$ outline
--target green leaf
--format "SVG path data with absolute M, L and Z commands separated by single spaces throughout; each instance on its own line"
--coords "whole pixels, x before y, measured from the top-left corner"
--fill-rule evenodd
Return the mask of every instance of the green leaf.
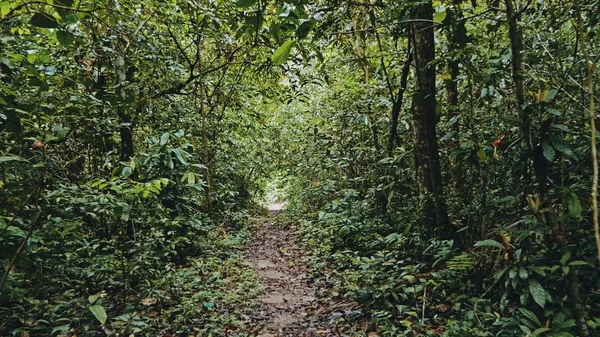
M 89 307 L 89 309 L 102 325 L 104 325 L 105 324 L 107 319 L 107 315 L 104 309 L 101 305 L 97 304 Z
M 301 40 L 307 37 L 313 25 L 312 22 L 308 21 L 306 21 L 299 26 L 295 34 L 298 39 Z
M 193 172 L 189 172 L 187 179 L 187 181 L 189 186 L 193 186 L 195 183 L 195 174 Z
M 211 302 L 205 302 L 204 301 L 203 306 L 209 309 L 214 308 L 215 306 L 215 304 Z
M 184 165 L 188 165 L 187 159 L 186 158 L 189 154 L 181 149 L 177 148 L 178 149 L 173 149 L 171 150 L 175 155 L 178 160 Z
M 4 230 L 1 236 L 6 238 L 11 237 L 18 237 L 25 238 L 27 235 L 27 233 L 21 229 L 15 226 L 7 226 L 9 227 L 4 227 Z
M 0 156 L 0 163 L 2 162 L 19 161 L 28 162 L 28 160 L 24 158 L 17 156 L 13 155 L 10 155 L 6 156 Z
M 538 336 L 543 333 L 550 330 L 548 329 L 550 328 L 541 327 L 543 328 L 539 328 L 533 331 L 531 336 Z
M 547 108 L 546 111 L 551 114 L 557 116 L 561 116 L 562 114 L 562 112 L 560 110 L 552 108 Z
M 546 159 L 550 162 L 553 162 L 555 158 L 555 151 L 553 147 L 549 144 L 545 143 L 543 145 L 543 154 Z
M 166 144 L 168 140 L 170 135 L 168 134 L 170 133 L 163 133 L 161 136 L 160 141 L 160 145 L 162 146 Z
M 280 65 L 284 64 L 287 60 L 291 52 L 292 46 L 293 46 L 295 42 L 294 40 L 290 40 L 281 45 L 275 52 L 271 57 L 272 61 L 275 65 Z
M 447 15 L 446 11 L 438 13 L 436 13 L 433 17 L 433 21 L 436 23 L 441 24 L 445 19 Z
M 567 142 L 559 138 L 553 138 L 552 140 L 552 144 L 555 149 L 564 154 L 567 156 L 577 159 L 577 157 L 573 151 L 572 151 Z
M 527 279 L 528 277 L 528 273 L 526 269 L 522 267 L 519 270 L 519 277 L 522 279 Z
M 537 326 L 542 326 L 541 322 L 539 320 L 536 315 L 532 312 L 526 309 L 521 307 L 519 310 L 524 316 Z
M 575 260 L 577 261 L 573 261 L 568 264 L 570 266 L 578 266 L 591 265 L 588 262 L 580 260 Z
M 558 90 L 556 89 L 551 89 L 547 91 L 545 97 L 545 102 L 549 102 L 553 100 L 556 96 L 558 92 Z
M 559 262 L 560 262 L 561 265 L 565 265 L 567 263 L 571 256 L 571 252 L 567 251 L 561 258 Z
M 574 193 L 570 193 L 569 195 L 568 202 L 568 207 L 569 215 L 574 218 L 577 218 L 581 216 L 582 212 L 582 208 L 579 197 Z
M 546 292 L 545 290 L 538 281 L 534 279 L 530 279 L 529 282 L 529 290 L 535 302 L 543 308 L 545 307 L 546 301 Z
M 487 158 L 487 156 L 484 148 L 480 148 L 477 152 L 477 156 L 481 161 L 485 161 Z
M 0 2 L 0 16 L 4 17 L 5 16 L 9 13 L 12 8 L 13 8 L 10 2 L 11 1 L 3 1 L 5 2 Z
M 132 173 L 132 171 L 131 167 L 128 166 L 123 168 L 121 173 L 121 177 L 125 178 L 129 177 Z
M 548 337 L 575 337 L 574 335 L 568 332 L 552 332 L 552 333 L 545 335 Z
M 60 26 L 59 25 L 53 17 L 48 15 L 44 13 L 37 13 L 32 16 L 30 23 L 34 26 L 41 28 L 57 28 Z
M 526 268 L 542 276 L 546 276 L 545 270 L 539 267 L 534 266 L 530 266 Z
M 58 42 L 64 47 L 69 47 L 74 41 L 75 40 L 73 36 L 70 32 L 62 30 L 58 30 L 60 31 L 56 31 L 56 37 Z
M 504 249 L 504 246 L 500 243 L 498 241 L 492 240 L 483 240 L 475 243 L 474 247 L 493 247 L 497 248 Z
M 58 332 L 59 333 L 65 333 L 69 331 L 70 330 L 70 326 L 71 325 L 67 324 L 65 325 L 54 327 L 52 331 L 51 330 L 51 335 L 53 335 Z
M 93 304 L 100 298 L 101 294 L 100 293 L 96 293 L 98 294 L 90 295 L 88 298 L 89 303 L 92 304 Z
M 238 0 L 235 6 L 238 8 L 246 8 L 250 7 L 254 5 L 259 1 L 257 0 Z

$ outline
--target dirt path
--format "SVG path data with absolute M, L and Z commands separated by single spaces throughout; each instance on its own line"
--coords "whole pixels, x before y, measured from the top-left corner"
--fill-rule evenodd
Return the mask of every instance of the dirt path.
M 276 215 L 279 211 L 270 211 L 270 217 L 258 220 L 263 224 L 253 236 L 245 259 L 255 270 L 261 283 L 265 289 L 259 300 L 261 304 L 260 310 L 253 315 L 253 336 L 262 337 L 289 337 L 330 336 L 344 336 L 336 326 L 337 316 L 331 317 L 325 308 L 329 307 L 333 301 L 316 298 L 316 290 L 307 277 L 305 268 L 302 264 L 301 252 L 296 244 L 295 239 L 291 231 L 280 227 L 276 222 Z

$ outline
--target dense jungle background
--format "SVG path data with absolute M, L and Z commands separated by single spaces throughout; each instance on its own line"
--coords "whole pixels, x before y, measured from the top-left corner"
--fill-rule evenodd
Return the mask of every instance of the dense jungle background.
M 597 133 L 596 129 L 600 4 L 590 0 L 350 0 L 0 0 L 0 336 L 461 336 L 600 336 L 600 306 Z M 327 316 L 328 328 L 263 334 L 258 313 L 269 303 L 258 300 L 268 287 L 246 256 L 263 250 L 294 259 L 307 276 L 297 283 L 310 285 L 310 317 Z M 288 205 L 280 216 L 266 214 L 265 205 L 279 201 Z M 276 240 L 255 241 L 273 232 Z M 295 245 L 295 254 L 286 253 L 284 245 Z

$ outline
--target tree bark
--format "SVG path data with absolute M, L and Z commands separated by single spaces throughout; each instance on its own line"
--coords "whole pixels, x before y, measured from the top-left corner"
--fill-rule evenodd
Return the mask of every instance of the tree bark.
M 408 77 L 410 70 L 410 66 L 412 62 L 413 57 L 410 40 L 407 47 L 407 54 L 405 62 L 401 73 L 400 86 L 392 107 L 392 115 L 391 126 L 388 141 L 388 156 L 392 156 L 394 148 L 399 145 L 399 142 L 397 134 L 398 122 L 400 113 L 402 109 L 403 101 L 404 94 L 406 90 Z
M 530 160 L 533 149 L 533 144 L 531 132 L 531 122 L 527 111 L 523 109 L 525 103 L 524 92 L 524 83 L 522 71 L 523 67 L 523 58 L 522 53 L 523 51 L 522 32 L 518 25 L 518 16 L 514 6 L 513 0 L 505 0 L 506 11 L 509 27 L 509 34 L 511 46 L 512 62 L 512 75 L 515 87 L 516 105 L 516 109 L 522 119 L 523 125 L 523 133 L 525 137 L 525 144 L 523 156 L 523 169 L 524 185 L 523 190 L 524 194 L 523 198 L 524 202 L 529 194 L 529 189 L 531 181 L 529 170 Z
M 419 193 L 424 199 L 422 214 L 424 226 L 432 238 L 436 231 L 438 236 L 443 239 L 449 238 L 453 235 L 446 211 L 442 201 L 443 190 L 436 130 L 437 119 L 436 112 L 436 99 L 435 68 L 430 64 L 435 58 L 435 46 L 433 24 L 433 8 L 431 2 L 419 3 L 414 7 L 411 14 L 412 22 L 411 26 L 416 68 L 416 89 L 412 105 L 413 115 L 415 163 Z
M 447 8 L 447 21 L 450 25 L 447 37 L 449 42 L 448 51 L 451 52 L 464 49 L 466 45 L 467 39 L 465 23 L 462 12 L 459 6 L 462 0 L 453 0 L 454 7 Z M 448 61 L 448 70 L 450 78 L 445 81 L 447 112 L 447 117 L 449 121 L 458 116 L 458 99 L 459 95 L 458 90 L 458 78 L 460 71 L 460 59 L 455 56 Z M 452 148 L 457 148 L 459 144 L 458 141 L 458 134 L 460 130 L 460 124 L 457 119 L 452 125 L 451 129 L 456 135 L 456 141 L 452 143 Z

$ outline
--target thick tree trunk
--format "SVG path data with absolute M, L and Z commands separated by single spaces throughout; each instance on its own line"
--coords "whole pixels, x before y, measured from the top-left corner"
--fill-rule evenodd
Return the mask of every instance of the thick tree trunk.
M 442 201 L 443 189 L 436 131 L 437 118 L 436 113 L 436 101 L 435 68 L 429 64 L 435 59 L 435 46 L 433 26 L 433 8 L 431 2 L 427 2 L 416 5 L 412 12 L 412 35 L 416 68 L 416 90 L 413 100 L 413 122 L 415 142 L 415 163 L 419 193 L 424 199 L 422 215 L 425 227 L 431 236 L 437 231 L 439 238 L 448 238 L 452 236 L 451 227 Z

